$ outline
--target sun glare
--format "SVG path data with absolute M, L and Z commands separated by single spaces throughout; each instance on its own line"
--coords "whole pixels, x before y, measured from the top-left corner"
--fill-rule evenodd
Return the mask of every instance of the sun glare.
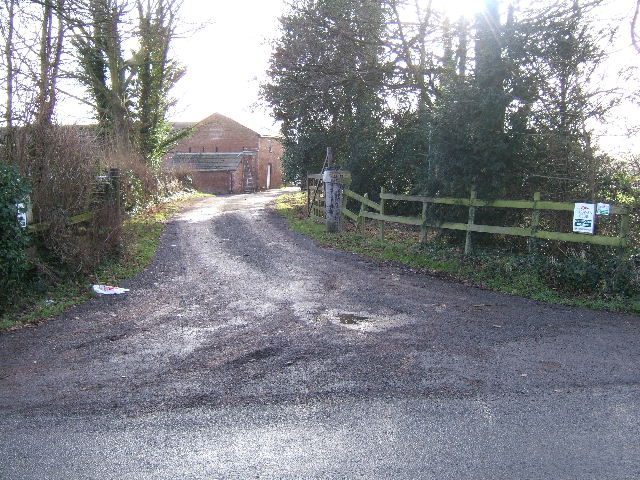
M 471 19 L 483 9 L 484 4 L 483 0 L 435 0 L 434 5 L 436 8 L 446 14 L 451 20 L 463 17 Z M 420 0 L 425 3 L 426 3 L 426 0 Z

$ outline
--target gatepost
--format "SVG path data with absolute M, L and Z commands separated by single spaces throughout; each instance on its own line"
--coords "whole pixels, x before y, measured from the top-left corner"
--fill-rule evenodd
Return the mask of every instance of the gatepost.
M 323 181 L 325 186 L 326 224 L 327 232 L 332 233 L 336 233 L 341 230 L 343 199 L 343 192 L 345 187 L 351 184 L 351 172 L 344 170 L 331 168 L 327 168 L 323 173 Z

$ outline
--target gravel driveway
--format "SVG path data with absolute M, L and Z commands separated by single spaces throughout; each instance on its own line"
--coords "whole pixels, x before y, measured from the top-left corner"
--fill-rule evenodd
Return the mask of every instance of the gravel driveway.
M 149 269 L 121 285 L 132 289 L 128 294 L 94 299 L 38 327 L 0 335 L 0 479 L 151 478 L 530 478 L 579 479 L 640 478 L 640 373 L 640 320 L 636 317 L 552 305 L 463 286 L 341 252 L 317 248 L 312 241 L 290 231 L 269 205 L 280 192 L 199 199 L 168 225 L 156 259 Z

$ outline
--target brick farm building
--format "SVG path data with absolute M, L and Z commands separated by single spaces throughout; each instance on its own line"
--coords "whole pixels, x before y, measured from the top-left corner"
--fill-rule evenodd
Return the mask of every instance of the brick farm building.
M 216 113 L 197 123 L 174 123 L 176 129 L 192 129 L 192 133 L 172 149 L 167 158 L 167 163 L 171 168 L 188 170 L 193 180 L 194 187 L 203 192 L 216 194 L 252 192 L 282 187 L 282 146 L 277 137 L 263 136 L 231 119 Z

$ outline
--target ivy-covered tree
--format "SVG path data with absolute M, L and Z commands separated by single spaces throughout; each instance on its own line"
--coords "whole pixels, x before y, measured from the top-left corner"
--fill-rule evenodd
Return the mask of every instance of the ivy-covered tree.
M 168 110 L 173 102 L 170 96 L 170 90 L 184 74 L 184 69 L 170 55 L 170 44 L 176 33 L 176 18 L 181 3 L 176 0 L 149 0 L 145 2 L 138 0 L 136 4 L 139 24 L 138 32 L 140 47 L 134 54 L 133 59 L 129 62 L 134 80 L 133 91 L 135 106 L 134 117 L 136 121 L 137 144 L 142 154 L 153 167 L 159 167 L 161 160 L 172 144 L 178 140 L 166 118 Z
M 129 0 L 88 0 L 84 16 L 74 21 L 75 41 L 81 68 L 77 78 L 86 86 L 102 132 L 106 138 L 111 139 L 116 150 L 127 152 L 138 152 L 151 166 L 158 167 L 162 156 L 180 137 L 173 133 L 166 119 L 167 113 L 171 104 L 170 91 L 185 71 L 170 55 L 170 44 L 175 35 L 177 14 L 182 3 L 178 0 L 137 0 L 134 7 L 138 17 L 138 28 L 134 31 L 132 40 L 137 41 L 139 47 L 134 51 L 129 59 L 125 59 L 123 44 L 125 37 L 124 20 L 130 6 Z

